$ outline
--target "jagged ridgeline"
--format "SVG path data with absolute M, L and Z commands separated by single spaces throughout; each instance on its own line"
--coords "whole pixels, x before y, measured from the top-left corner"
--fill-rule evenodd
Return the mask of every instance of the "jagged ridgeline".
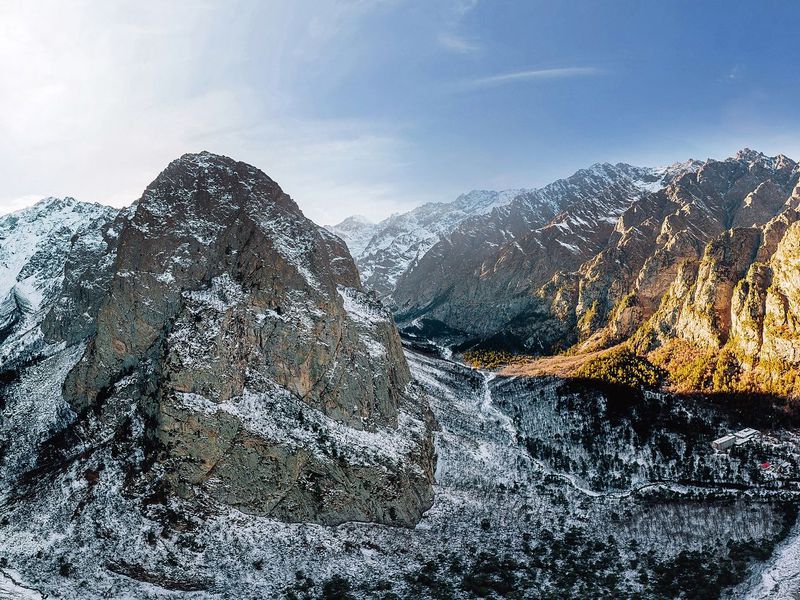
M 3 220 L 5 236 L 28 236 L 30 256 L 16 256 L 17 272 L 8 274 L 2 329 L 5 396 L 21 394 L 47 379 L 47 402 L 54 407 L 53 421 L 22 437 L 4 439 L 3 475 L 26 489 L 80 461 L 83 469 L 99 473 L 113 464 L 125 473 L 124 490 L 149 505 L 179 498 L 211 511 L 218 505 L 292 521 L 335 523 L 351 520 L 413 526 L 431 503 L 434 460 L 431 436 L 432 421 L 425 397 L 412 382 L 391 315 L 363 290 L 352 258 L 342 241 L 309 221 L 274 181 L 253 166 L 203 152 L 172 161 L 133 206 L 120 212 L 51 200 Z M 53 225 L 45 231 L 41 216 L 53 213 Z
M 393 295 L 401 328 L 410 335 L 434 339 L 458 349 L 474 348 L 545 355 L 568 351 L 573 355 L 587 354 L 623 344 L 668 370 L 674 387 L 683 391 L 759 391 L 796 396 L 800 391 L 800 212 L 800 166 L 785 156 L 770 157 L 746 148 L 727 160 L 688 161 L 663 170 L 645 170 L 627 165 L 598 165 L 523 196 L 486 214 L 465 219 L 399 276 Z

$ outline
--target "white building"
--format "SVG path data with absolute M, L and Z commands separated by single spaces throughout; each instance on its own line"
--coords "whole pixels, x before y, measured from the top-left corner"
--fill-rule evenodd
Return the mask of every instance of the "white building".
M 735 442 L 737 446 L 742 445 L 754 439 L 758 436 L 759 432 L 757 430 L 750 428 L 746 428 L 732 434 L 735 436 L 736 440 Z
M 735 435 L 726 435 L 711 442 L 711 447 L 718 451 L 723 451 L 728 449 L 736 444 L 737 439 Z
M 739 446 L 755 439 L 759 435 L 759 431 L 752 428 L 746 428 L 732 434 L 726 435 L 713 441 L 711 444 L 712 448 L 718 451 L 723 451 L 728 449 L 735 445 Z
M 752 428 L 746 428 L 734 433 L 735 436 L 740 439 L 750 440 L 759 434 L 759 431 Z

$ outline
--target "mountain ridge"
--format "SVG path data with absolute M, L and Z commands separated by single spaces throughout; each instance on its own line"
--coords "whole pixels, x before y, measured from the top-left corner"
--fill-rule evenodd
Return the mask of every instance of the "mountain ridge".
M 646 355 L 665 345 L 687 342 L 688 362 L 710 360 L 713 364 L 699 382 L 676 382 L 681 389 L 731 389 L 798 393 L 798 363 L 791 341 L 797 330 L 793 299 L 796 293 L 792 263 L 797 215 L 800 167 L 785 155 L 769 156 L 744 148 L 728 159 L 692 162 L 672 172 L 662 189 L 624 196 L 626 190 L 609 188 L 605 199 L 599 187 L 548 224 L 525 235 L 497 239 L 476 227 L 459 241 L 457 231 L 432 249 L 400 282 L 395 296 L 399 321 L 409 336 L 430 336 L 457 347 L 503 348 L 545 355 L 568 349 L 573 353 L 590 353 L 625 342 Z M 716 371 L 729 373 L 725 385 L 712 383 Z M 689 366 L 669 364 L 684 373 Z M 495 306 L 489 315 L 481 307 Z
M 365 287 L 342 240 L 304 218 L 296 203 L 260 170 L 225 157 L 202 153 L 185 155 L 167 166 L 136 203 L 120 211 L 54 204 L 50 228 L 44 205 L 29 213 L 36 237 L 15 222 L 16 239 L 37 240 L 31 248 L 3 243 L 0 255 L 10 268 L 4 294 L 30 298 L 0 345 L 0 596 L 84 598 L 189 596 L 196 597 L 472 597 L 486 593 L 661 598 L 665 589 L 714 597 L 758 574 L 795 522 L 798 410 L 776 398 L 758 401 L 728 392 L 718 404 L 696 396 L 562 377 L 511 377 L 436 357 L 430 345 L 403 348 L 390 312 Z M 753 333 L 736 338 L 777 354 L 798 346 L 785 336 L 762 333 L 778 327 L 784 300 L 795 302 L 800 236 L 795 200 L 764 223 L 795 175 L 754 177 L 726 197 L 737 210 L 712 212 L 724 234 L 713 239 L 670 285 L 675 301 L 659 313 L 654 335 L 669 335 L 671 305 L 692 319 L 684 329 L 700 333 L 726 303 L 744 307 L 726 327 Z M 643 208 L 667 207 L 693 186 L 648 195 L 642 186 L 663 187 L 651 175 L 638 185 L 613 164 L 586 173 L 597 186 L 569 185 L 573 200 L 544 223 L 475 260 L 500 301 L 515 282 L 504 270 L 552 270 L 537 248 L 560 248 L 559 265 L 594 252 L 606 231 L 615 243 L 650 223 Z M 586 272 L 549 279 L 539 300 L 560 304 L 575 313 Z M 711 450 L 713 439 L 746 426 L 762 433 L 729 453 Z M 588 322 L 583 344 L 598 341 L 611 323 L 628 324 L 616 305 L 604 321 Z M 691 176 L 712 187 L 743 176 L 722 172 Z M 695 231 L 698 221 L 672 219 L 669 235 Z M 626 207 L 627 217 L 611 223 L 605 209 Z M 0 217 L 0 231 L 10 231 L 12 218 Z M 748 287 L 731 284 L 745 271 Z M 778 167 L 757 157 L 758 168 Z
M 305 218 L 295 202 L 261 171 L 228 158 L 204 152 L 173 160 L 129 209 L 103 212 L 106 218 L 86 235 L 70 235 L 54 269 L 60 271 L 47 302 L 30 325 L 36 329 L 38 345 L 12 349 L 18 368 L 5 392 L 10 402 L 27 388 L 36 364 L 53 364 L 52 384 L 64 387 L 51 401 L 59 406 L 57 420 L 40 431 L 42 447 L 59 459 L 46 461 L 57 470 L 47 477 L 62 477 L 61 469 L 87 452 L 130 471 L 125 488 L 131 495 L 165 494 L 186 501 L 188 511 L 214 503 L 287 520 L 334 522 L 360 520 L 412 526 L 430 503 L 434 459 L 431 438 L 432 421 L 425 397 L 412 383 L 391 315 L 362 289 L 354 263 L 342 242 Z M 21 457 L 7 463 L 9 481 L 26 482 L 31 472 L 44 467 L 41 449 L 24 455 L 28 439 L 9 440 L 5 455 Z M 317 440 L 310 427 L 329 432 Z
M 522 189 L 511 189 L 498 192 L 487 190 L 473 190 L 459 196 L 452 202 L 431 202 L 414 208 L 404 213 L 396 213 L 375 224 L 358 223 L 352 216 L 335 226 L 327 226 L 329 230 L 338 235 L 347 243 L 355 258 L 365 286 L 377 292 L 385 301 L 390 302 L 396 281 L 406 271 L 438 241 L 462 221 L 472 216 L 485 213 L 510 202 L 518 196 L 529 191 Z

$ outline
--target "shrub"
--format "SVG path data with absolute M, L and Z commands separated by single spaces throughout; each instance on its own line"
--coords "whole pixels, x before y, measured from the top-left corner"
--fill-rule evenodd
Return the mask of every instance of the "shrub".
M 625 346 L 611 351 L 586 363 L 573 373 L 576 377 L 599 380 L 611 384 L 635 388 L 644 387 L 654 388 L 659 386 L 666 374 L 663 370 L 653 364 L 646 359 L 635 354 Z
M 349 581 L 340 575 L 336 574 L 322 584 L 322 598 L 326 600 L 354 600 L 355 596 L 351 595 L 351 585 Z
M 462 590 L 473 596 L 482 598 L 491 597 L 495 594 L 503 597 L 507 596 L 514 591 L 518 579 L 516 572 L 519 566 L 515 560 L 508 556 L 501 558 L 486 552 L 481 552 L 462 578 Z
M 521 361 L 523 357 L 519 355 L 515 355 L 505 351 L 481 350 L 468 350 L 462 356 L 464 362 L 475 369 L 498 369 L 513 363 Z
M 587 309 L 581 316 L 578 321 L 578 329 L 584 334 L 588 334 L 597 327 L 599 319 L 599 309 L 597 300 L 594 300 L 590 308 Z
M 703 349 L 688 341 L 680 339 L 673 339 L 649 354 L 648 359 L 657 366 L 668 372 L 670 385 L 676 392 L 711 391 L 713 387 L 713 379 L 717 357 L 713 350 Z
M 739 389 L 738 382 L 741 369 L 740 364 L 734 353 L 728 349 L 723 349 L 720 353 L 716 364 L 712 380 L 712 384 L 715 391 L 726 392 L 731 392 Z

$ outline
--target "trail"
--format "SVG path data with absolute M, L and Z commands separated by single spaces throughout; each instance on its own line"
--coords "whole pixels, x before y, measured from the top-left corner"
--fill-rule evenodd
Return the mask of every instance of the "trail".
M 480 411 L 485 415 L 493 417 L 501 423 L 502 427 L 511 438 L 512 442 L 516 443 L 517 437 L 517 429 L 511 418 L 505 413 L 494 405 L 491 387 L 491 382 L 497 378 L 497 373 L 490 371 L 480 370 L 479 372 L 482 378 L 482 399 L 480 407 Z

